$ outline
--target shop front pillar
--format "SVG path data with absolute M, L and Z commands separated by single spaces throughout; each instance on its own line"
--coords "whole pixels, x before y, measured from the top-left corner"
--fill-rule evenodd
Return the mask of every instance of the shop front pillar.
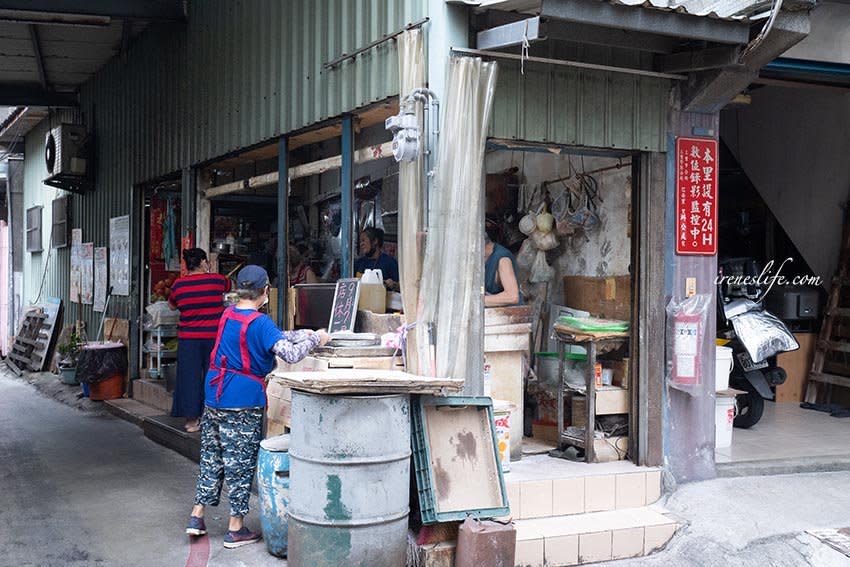
M 341 158 L 342 162 L 340 183 L 341 191 L 341 232 L 342 236 L 341 251 L 340 277 L 345 279 L 353 276 L 353 246 L 356 236 L 353 231 L 353 179 L 354 157 L 354 131 L 353 118 L 350 114 L 342 118 Z
M 288 198 L 289 194 L 288 157 L 288 136 L 280 136 L 278 144 L 278 168 L 277 205 L 277 270 L 278 290 L 276 319 L 279 327 L 286 328 L 288 319 L 289 295 L 288 262 L 288 227 L 289 208 Z
M 705 480 L 716 477 L 714 458 L 715 430 L 715 390 L 714 386 L 716 319 L 715 321 L 717 255 L 676 255 L 676 137 L 718 138 L 719 113 L 697 113 L 674 110 L 670 113 L 670 128 L 668 135 L 666 206 L 667 239 L 665 246 L 665 277 L 666 295 L 680 301 L 687 297 L 688 279 L 694 284 L 696 294 L 708 294 L 712 298 L 699 352 L 701 382 L 688 393 L 668 386 L 665 390 L 664 446 L 665 464 L 678 483 Z M 671 353 L 667 353 L 668 365 L 672 363 Z

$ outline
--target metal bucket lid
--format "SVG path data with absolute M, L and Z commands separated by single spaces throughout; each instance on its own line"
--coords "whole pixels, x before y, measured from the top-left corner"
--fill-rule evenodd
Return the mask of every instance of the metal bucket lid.
M 284 452 L 289 451 L 290 443 L 290 435 L 287 434 L 277 436 L 268 438 L 260 442 L 261 448 L 273 452 Z

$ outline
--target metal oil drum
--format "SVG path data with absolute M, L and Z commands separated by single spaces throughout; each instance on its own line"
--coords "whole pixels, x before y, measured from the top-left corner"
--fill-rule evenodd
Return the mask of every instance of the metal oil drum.
M 290 490 L 289 473 L 289 435 L 282 435 L 263 440 L 260 445 L 257 469 L 257 481 L 260 510 L 260 520 L 264 540 L 270 554 L 280 557 L 286 557 L 287 553 L 288 530 L 286 512 L 289 505 Z
M 408 525 L 410 470 L 410 408 L 408 395 L 354 396 L 316 395 L 293 390 L 290 453 L 290 487 L 288 563 L 292 567 L 398 567 L 405 564 Z

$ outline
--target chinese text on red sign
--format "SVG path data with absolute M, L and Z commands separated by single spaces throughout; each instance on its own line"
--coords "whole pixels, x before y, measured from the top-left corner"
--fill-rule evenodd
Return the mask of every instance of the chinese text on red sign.
M 718 167 L 717 158 L 718 142 L 712 139 L 676 138 L 676 191 L 677 207 L 676 254 L 713 255 L 717 253 L 717 202 L 718 186 L 717 173 Z

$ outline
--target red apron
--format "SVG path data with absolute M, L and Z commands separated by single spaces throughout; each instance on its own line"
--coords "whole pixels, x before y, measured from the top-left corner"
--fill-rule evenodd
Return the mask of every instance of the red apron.
M 224 385 L 225 377 L 227 373 L 237 374 L 259 382 L 262 386 L 265 394 L 266 386 L 265 377 L 251 373 L 250 356 L 246 337 L 250 323 L 262 315 L 258 310 L 248 314 L 237 313 L 233 307 L 229 307 L 224 312 L 218 326 L 216 341 L 210 359 L 210 370 L 218 372 L 210 381 L 210 385 L 216 387 L 216 401 L 220 400 Z M 239 344 L 240 356 L 239 366 L 235 368 L 228 365 L 227 355 L 217 356 L 226 323 L 231 320 L 240 322 Z

